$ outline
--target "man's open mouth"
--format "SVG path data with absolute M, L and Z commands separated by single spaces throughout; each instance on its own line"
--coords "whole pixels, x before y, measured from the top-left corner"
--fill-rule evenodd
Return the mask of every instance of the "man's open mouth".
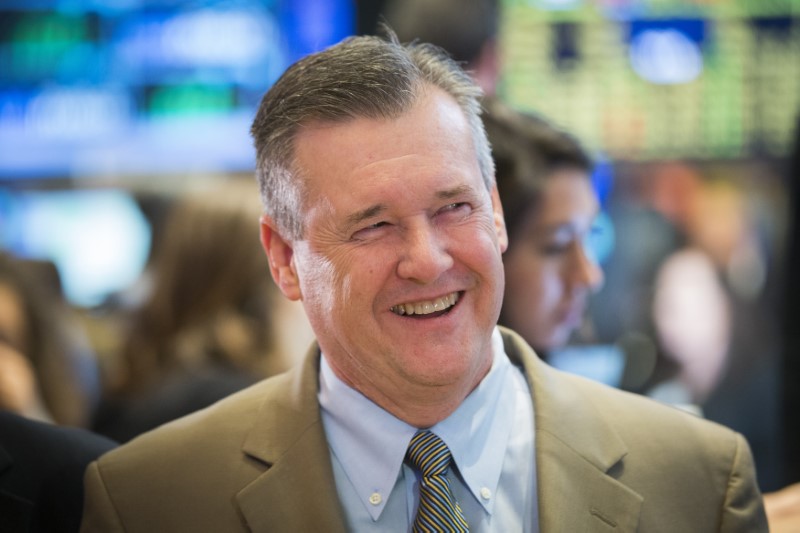
M 431 315 L 435 314 L 437 316 L 446 312 L 454 306 L 459 298 L 459 292 L 455 292 L 433 300 L 415 302 L 399 304 L 391 307 L 391 311 L 399 316 L 422 315 Z

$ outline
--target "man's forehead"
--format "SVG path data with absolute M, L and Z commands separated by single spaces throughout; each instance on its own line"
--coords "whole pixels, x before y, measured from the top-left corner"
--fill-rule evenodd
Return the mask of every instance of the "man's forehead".
M 375 122 L 390 123 L 398 120 L 408 114 L 415 108 L 426 93 L 426 91 L 420 90 L 403 105 L 388 105 L 380 110 L 364 109 L 354 109 L 348 112 L 343 112 L 337 115 L 330 115 L 312 116 L 297 124 L 292 135 L 293 143 L 296 147 L 298 140 L 306 137 L 308 132 L 346 127 L 364 122 Z
M 413 106 L 396 116 L 358 116 L 339 121 L 315 120 L 298 127 L 294 140 L 295 155 L 302 151 L 306 157 L 313 157 L 330 146 L 349 144 L 347 153 L 335 155 L 356 156 L 366 153 L 376 153 L 378 157 L 392 158 L 402 154 L 402 150 L 408 150 L 413 153 L 458 149 L 474 150 L 473 132 L 465 113 L 451 96 L 440 89 L 420 99 Z

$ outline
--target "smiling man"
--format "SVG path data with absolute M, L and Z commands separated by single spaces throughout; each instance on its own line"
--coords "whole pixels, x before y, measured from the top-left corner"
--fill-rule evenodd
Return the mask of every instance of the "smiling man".
M 265 209 L 260 233 L 273 277 L 286 297 L 302 301 L 317 339 L 302 366 L 280 377 L 269 379 L 200 412 L 144 435 L 92 464 L 87 472 L 87 502 L 83 531 L 266 531 L 331 532 L 484 531 L 488 532 L 661 531 L 766 531 L 763 510 L 747 443 L 732 432 L 661 405 L 554 371 L 542 363 L 518 335 L 496 325 L 505 289 L 502 256 L 508 240 L 488 143 L 480 118 L 479 90 L 465 73 L 437 49 L 423 44 L 401 45 L 392 38 L 357 37 L 306 58 L 289 68 L 264 97 L 252 127 L 257 153 L 257 173 Z
M 467 120 L 456 102 L 442 90 L 433 86 L 416 88 L 420 94 L 409 110 L 394 119 L 356 118 L 341 124 L 310 123 L 297 133 L 295 141 L 295 164 L 307 178 L 304 191 L 306 205 L 302 240 L 285 240 L 269 218 L 264 219 L 263 233 L 277 282 L 291 298 L 302 299 L 321 348 L 334 374 L 387 411 L 416 426 L 428 428 L 448 416 L 478 384 L 491 367 L 491 335 L 500 308 L 503 283 L 501 254 L 507 244 L 497 192 L 484 184 Z

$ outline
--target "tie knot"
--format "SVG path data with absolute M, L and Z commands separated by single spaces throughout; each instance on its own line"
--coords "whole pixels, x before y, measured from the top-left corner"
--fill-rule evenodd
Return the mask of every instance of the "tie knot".
M 447 446 L 437 435 L 427 430 L 417 432 L 411 440 L 407 452 L 407 457 L 411 464 L 417 468 L 424 477 L 428 477 L 446 474 L 451 461 L 451 454 Z

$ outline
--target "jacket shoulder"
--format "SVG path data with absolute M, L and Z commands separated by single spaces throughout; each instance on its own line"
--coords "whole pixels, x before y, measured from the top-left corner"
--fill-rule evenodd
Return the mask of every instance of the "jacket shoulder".
M 153 460 L 152 455 L 156 455 L 160 462 L 166 462 L 168 458 L 173 465 L 201 459 L 203 455 L 215 454 L 227 450 L 240 449 L 243 441 L 250 430 L 257 413 L 265 403 L 271 402 L 273 398 L 280 397 L 287 384 L 287 376 L 281 375 L 262 381 L 229 396 L 203 409 L 170 422 L 138 436 L 104 456 L 100 462 L 101 468 L 108 468 L 115 464 L 125 465 L 132 469 L 138 468 L 138 463 L 147 464 Z

